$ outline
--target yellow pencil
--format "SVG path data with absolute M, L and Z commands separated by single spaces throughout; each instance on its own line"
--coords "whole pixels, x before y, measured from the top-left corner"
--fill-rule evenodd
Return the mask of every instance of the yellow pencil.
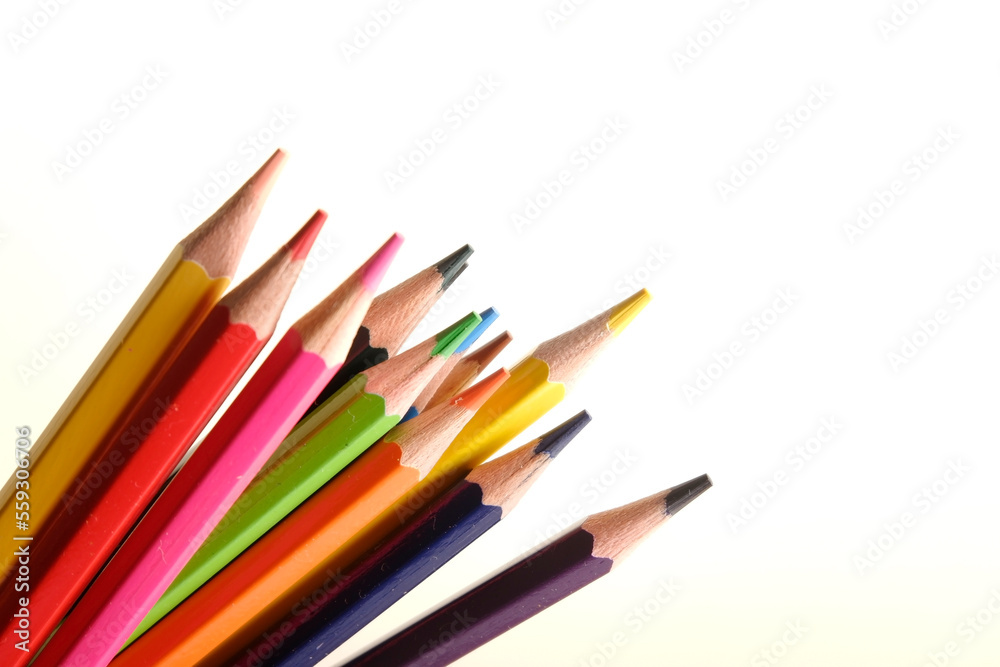
M 0 542 L 13 546 L 15 537 L 24 539 L 39 533 L 63 496 L 71 492 L 85 466 L 102 451 L 110 434 L 142 397 L 144 388 L 158 377 L 229 286 L 259 213 L 287 157 L 280 148 L 220 209 L 176 246 L 29 452 L 29 480 L 19 480 L 12 476 L 0 493 Z M 6 575 L 15 561 L 15 548 L 0 549 L 0 571 Z
M 509 378 L 486 402 L 465 426 L 425 478 L 355 536 L 339 553 L 332 567 L 342 567 L 352 562 L 393 530 L 403 524 L 421 508 L 517 436 L 561 401 L 589 364 L 637 315 L 652 300 L 649 292 L 643 289 L 611 308 L 569 331 L 540 344 L 534 352 L 511 369 Z

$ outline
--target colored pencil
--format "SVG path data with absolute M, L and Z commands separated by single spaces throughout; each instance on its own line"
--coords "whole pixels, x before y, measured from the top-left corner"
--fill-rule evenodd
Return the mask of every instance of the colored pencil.
M 479 375 L 509 344 L 513 339 L 510 333 L 505 331 L 494 339 L 475 350 L 460 358 L 451 366 L 450 370 L 428 402 L 426 407 L 431 407 L 450 398 L 471 385 Z M 447 365 L 442 372 L 449 369 Z
M 189 460 L 177 474 L 53 636 L 34 663 L 40 667 L 57 665 L 102 666 L 108 663 L 215 526 L 339 366 L 385 272 L 403 239 L 396 235 L 342 285 L 289 329 Z
M 412 665 L 435 667 L 449 664 L 603 576 L 622 561 L 651 532 L 711 486 L 709 476 L 703 475 L 680 485 L 624 506 L 592 515 L 581 524 L 428 614 L 348 663 L 347 667 L 376 666 L 406 667 Z
M 419 507 L 427 503 L 497 451 L 560 402 L 579 378 L 587 366 L 637 315 L 652 298 L 644 288 L 615 306 L 567 332 L 540 344 L 533 353 L 512 368 L 510 379 L 490 398 L 459 434 L 426 478 L 356 536 L 339 554 L 340 558 L 335 567 L 342 567 L 354 561 L 393 531 Z
M 282 615 L 282 607 L 272 604 L 321 565 L 329 554 L 426 474 L 460 428 L 509 375 L 503 369 L 454 400 L 407 423 L 399 425 L 310 498 L 140 638 L 111 663 L 117 667 L 180 664 L 220 664 L 271 620 Z
M 466 245 L 434 264 L 376 297 L 353 342 L 344 365 L 319 395 L 310 408 L 310 414 L 355 376 L 397 354 L 407 339 L 430 310 L 440 296 L 458 277 L 466 268 L 466 262 L 474 251 L 470 245 Z
M 15 512 L 15 478 L 13 474 L 0 493 L 0 540 L 10 546 L 16 534 L 25 537 L 43 526 L 49 515 L 56 511 L 63 495 L 72 491 L 76 479 L 113 436 L 113 431 L 140 398 L 144 387 L 156 379 L 227 289 L 264 203 L 287 157 L 279 149 L 220 209 L 176 246 L 31 449 L 30 512 Z M 5 577 L 14 561 L 14 548 L 0 550 L 0 571 Z
M 509 514 L 551 461 L 591 420 L 585 410 L 540 437 L 499 458 L 483 463 L 418 514 L 414 519 L 354 565 L 332 585 L 328 582 L 313 592 L 260 636 L 260 641 L 242 654 L 238 667 L 305 667 L 319 662 Z
M 424 388 L 415 400 L 411 408 L 404 417 L 403 421 L 411 419 L 428 407 L 429 401 L 444 380 L 457 363 L 463 358 L 465 352 L 479 339 L 498 317 L 500 315 L 493 307 L 479 313 L 482 320 L 456 350 L 454 354 L 449 357 L 439 371 Z
M 479 321 L 478 315 L 472 313 L 425 342 L 357 376 L 292 431 L 172 584 L 131 638 L 135 639 L 206 582 L 392 428 L 424 385 Z
M 64 499 L 62 511 L 52 516 L 48 528 L 32 547 L 31 628 L 39 647 L 135 524 L 189 448 L 272 335 L 281 311 L 326 216 L 318 212 L 280 251 L 216 305 L 163 376 L 117 434 L 111 445 L 83 478 L 74 493 Z M 0 594 L 0 611 L 9 622 L 0 640 L 0 664 L 12 666 L 26 664 L 31 655 L 15 649 L 13 632 L 17 593 L 11 587 Z

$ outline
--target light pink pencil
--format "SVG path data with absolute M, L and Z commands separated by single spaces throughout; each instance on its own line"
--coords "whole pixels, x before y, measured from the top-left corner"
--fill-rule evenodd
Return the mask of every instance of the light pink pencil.
M 395 234 L 374 256 L 333 293 L 292 326 L 208 436 L 161 495 L 34 662 L 37 666 L 76 665 L 83 667 L 105 667 L 128 638 L 340 366 L 384 274 L 403 239 Z

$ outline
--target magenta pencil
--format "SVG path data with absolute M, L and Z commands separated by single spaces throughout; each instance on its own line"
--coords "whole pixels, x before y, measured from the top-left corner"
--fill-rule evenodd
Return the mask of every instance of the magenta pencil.
M 101 667 L 108 665 L 144 617 L 340 366 L 385 272 L 403 239 L 396 234 L 364 265 L 315 308 L 294 324 L 217 424 L 159 498 L 60 627 L 34 663 L 40 667 L 62 665 Z

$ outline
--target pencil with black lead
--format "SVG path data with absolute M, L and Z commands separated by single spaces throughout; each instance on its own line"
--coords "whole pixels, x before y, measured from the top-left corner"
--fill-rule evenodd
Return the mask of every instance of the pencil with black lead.
M 554 540 L 433 611 L 349 662 L 347 666 L 439 667 L 451 663 L 605 575 L 618 565 L 656 528 L 713 485 L 705 474 L 684 483 L 621 507 L 592 515 Z
M 297 605 L 261 635 L 258 643 L 243 652 L 238 667 L 305 667 L 319 662 L 509 514 L 550 463 L 590 421 L 590 415 L 584 410 L 547 433 L 503 456 L 480 465 L 345 573 L 332 584 L 328 581 L 303 599 L 321 601 Z M 281 636 L 282 642 L 275 648 L 273 639 Z
M 467 266 L 466 262 L 475 250 L 469 245 L 465 245 L 437 262 L 376 297 L 356 335 L 343 366 L 322 391 L 307 412 L 306 417 L 355 376 L 397 354 L 405 342 L 434 305 L 442 293 L 454 282 Z

